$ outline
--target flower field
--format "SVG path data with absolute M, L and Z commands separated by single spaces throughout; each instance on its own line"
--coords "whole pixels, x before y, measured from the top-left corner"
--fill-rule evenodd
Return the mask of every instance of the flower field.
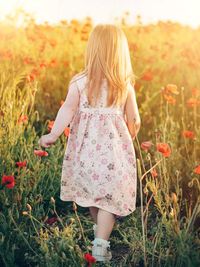
M 53 124 L 56 113 L 66 96 L 69 82 L 73 75 L 84 69 L 84 54 L 89 34 L 93 27 L 92 19 L 87 18 L 83 21 L 63 21 L 53 26 L 47 23 L 39 25 L 29 16 L 24 16 L 24 27 L 14 27 L 14 18 L 0 22 L 0 180 L 0 266 L 12 267 L 43 266 L 47 267 L 64 266 L 100 266 L 91 259 L 91 240 L 93 240 L 92 220 L 89 215 L 89 210 L 76 205 L 71 202 L 64 202 L 59 199 L 60 182 L 62 162 L 70 131 L 68 126 L 55 145 L 44 150 L 37 144 L 41 135 L 49 132 Z M 135 88 L 141 119 L 141 129 L 134 142 L 137 158 L 138 175 L 137 208 L 131 215 L 117 220 L 111 235 L 111 247 L 113 251 L 113 260 L 107 266 L 144 266 L 187 267 L 200 266 L 199 216 L 200 212 L 200 96 L 200 28 L 195 29 L 168 21 L 145 26 L 139 22 L 130 26 L 123 18 L 120 24 L 128 39 L 133 68 L 137 78 Z

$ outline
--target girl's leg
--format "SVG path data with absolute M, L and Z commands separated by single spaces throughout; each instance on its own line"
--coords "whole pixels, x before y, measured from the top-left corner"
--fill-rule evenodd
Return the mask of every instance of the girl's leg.
M 98 227 L 97 229 L 97 233 L 96 237 L 99 238 L 106 240 L 108 240 L 112 231 L 115 221 L 115 215 L 111 213 L 106 211 L 99 208 L 97 216 L 97 223 Z
M 95 223 L 97 224 L 97 216 L 99 208 L 95 207 L 89 207 L 90 213 Z

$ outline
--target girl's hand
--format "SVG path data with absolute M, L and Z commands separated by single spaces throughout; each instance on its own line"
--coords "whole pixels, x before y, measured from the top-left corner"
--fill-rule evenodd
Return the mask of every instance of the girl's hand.
M 47 148 L 49 147 L 56 142 L 57 138 L 54 134 L 50 133 L 46 135 L 44 135 L 39 139 L 38 143 L 39 145 L 44 147 Z

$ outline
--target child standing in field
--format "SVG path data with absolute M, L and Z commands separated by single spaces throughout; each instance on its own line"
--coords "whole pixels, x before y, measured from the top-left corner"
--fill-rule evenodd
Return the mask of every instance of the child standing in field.
M 131 63 L 127 39 L 123 31 L 118 26 L 107 24 L 100 24 L 95 27 L 90 35 L 87 47 L 85 61 L 85 70 L 72 78 L 70 82 L 66 99 L 63 105 L 59 110 L 53 127 L 50 133 L 41 137 L 38 143 L 45 148 L 55 143 L 66 127 L 70 124 L 70 133 L 64 157 L 62 170 L 60 199 L 64 201 L 73 201 L 83 207 L 89 207 L 91 215 L 95 223 L 93 227 L 95 236 L 93 241 L 92 254 L 98 261 L 109 261 L 112 257 L 109 238 L 111 233 L 117 216 L 126 216 L 133 212 L 136 208 L 136 198 L 137 176 L 135 150 L 134 151 L 133 141 L 139 130 L 141 123 L 133 84 L 135 81 Z

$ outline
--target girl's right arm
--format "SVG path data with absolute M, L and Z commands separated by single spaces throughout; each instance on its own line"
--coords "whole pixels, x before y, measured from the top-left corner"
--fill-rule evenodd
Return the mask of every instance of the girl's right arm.
M 125 112 L 127 121 L 126 123 L 130 134 L 133 139 L 135 138 L 138 133 L 140 129 L 141 123 L 141 121 L 137 104 L 135 91 L 134 87 L 130 84 L 128 89 L 128 93 L 126 102 L 125 107 Z

